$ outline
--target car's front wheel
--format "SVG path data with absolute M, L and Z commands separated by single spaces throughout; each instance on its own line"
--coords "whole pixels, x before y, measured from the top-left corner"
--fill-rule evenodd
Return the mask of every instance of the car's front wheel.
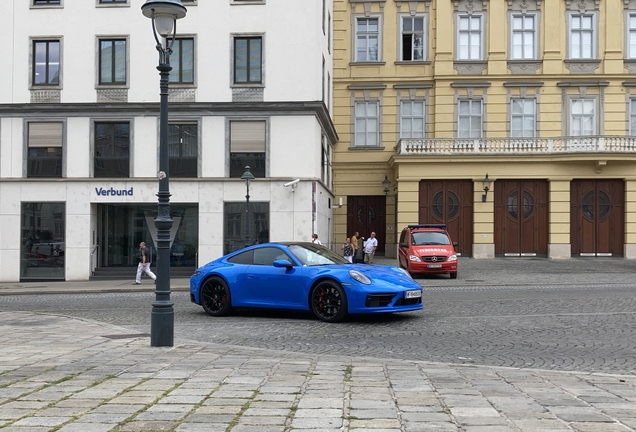
M 217 277 L 211 277 L 204 282 L 201 288 L 200 294 L 201 298 L 200 300 L 202 306 L 207 313 L 212 316 L 224 316 L 230 313 L 231 309 L 231 294 L 226 282 L 222 279 Z
M 316 315 L 315 316 L 323 321 L 332 323 L 342 321 L 347 316 L 347 301 L 345 293 L 340 284 L 330 281 L 320 282 L 312 291 L 310 298 L 312 312 Z

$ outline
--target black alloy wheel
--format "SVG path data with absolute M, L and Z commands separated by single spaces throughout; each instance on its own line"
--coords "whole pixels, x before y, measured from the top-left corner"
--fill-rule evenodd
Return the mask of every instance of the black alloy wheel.
M 231 310 L 231 295 L 228 287 L 226 283 L 223 279 L 216 277 L 211 277 L 204 282 L 201 288 L 200 295 L 201 304 L 204 309 L 209 315 L 217 317 L 228 315 Z
M 332 323 L 339 322 L 346 318 L 347 314 L 347 301 L 345 293 L 341 285 L 333 281 L 326 281 L 320 283 L 312 290 L 310 298 L 311 308 L 316 317 L 323 321 Z

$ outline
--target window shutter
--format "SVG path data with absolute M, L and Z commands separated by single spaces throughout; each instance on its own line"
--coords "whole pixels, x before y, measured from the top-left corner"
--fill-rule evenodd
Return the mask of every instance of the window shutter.
M 233 153 L 265 153 L 265 121 L 230 121 L 230 141 L 231 139 L 230 150 Z
M 33 122 L 28 124 L 28 146 L 33 148 L 54 147 L 62 147 L 62 138 L 63 124 L 60 122 L 43 122 L 39 123 Z

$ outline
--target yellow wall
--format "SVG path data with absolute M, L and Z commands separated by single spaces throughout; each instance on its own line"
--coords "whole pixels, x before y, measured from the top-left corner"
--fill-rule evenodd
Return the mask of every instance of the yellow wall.
M 599 67 L 586 73 L 568 65 L 568 11 L 566 2 L 559 0 L 542 0 L 538 5 L 538 69 L 530 68 L 527 74 L 513 74 L 508 61 L 510 56 L 509 5 L 519 8 L 520 1 L 473 2 L 477 13 L 484 13 L 485 64 L 481 73 L 459 74 L 455 58 L 455 4 L 466 8 L 464 1 L 379 1 L 335 0 L 334 5 L 334 120 L 340 139 L 334 150 L 334 189 L 337 197 L 355 195 L 383 195 L 382 181 L 386 175 L 397 189 L 397 204 L 391 196 L 387 200 L 387 224 L 398 234 L 403 226 L 418 222 L 419 179 L 471 179 L 475 181 L 474 198 L 474 244 L 493 244 L 493 205 L 491 192 L 486 203 L 481 203 L 481 180 L 487 172 L 492 180 L 508 178 L 547 179 L 550 185 L 549 245 L 569 245 L 569 182 L 573 179 L 617 178 L 626 180 L 626 256 L 636 258 L 636 157 L 635 151 L 614 154 L 598 153 L 553 154 L 549 155 L 427 156 L 399 155 L 395 148 L 399 140 L 399 101 L 412 97 L 426 100 L 426 138 L 456 138 L 457 97 L 484 98 L 483 137 L 488 138 L 509 138 L 509 97 L 526 95 L 537 97 L 537 135 L 541 137 L 558 137 L 570 134 L 563 110 L 570 97 L 595 97 L 597 101 L 597 135 L 628 135 L 628 98 L 636 95 L 625 61 L 625 3 L 619 0 L 587 1 L 587 11 L 595 14 L 596 56 Z M 427 16 L 427 53 L 425 61 L 412 63 L 398 61 L 400 41 L 399 16 L 410 14 L 415 4 L 415 13 Z M 381 108 L 380 146 L 356 148 L 352 143 L 354 102 L 366 99 L 378 100 Z M 380 17 L 380 54 L 378 62 L 356 63 L 354 54 L 355 17 Z M 335 238 L 344 237 L 346 230 L 346 205 L 335 214 Z M 566 248 L 555 249 L 554 257 L 564 257 Z M 598 160 L 608 161 L 598 170 Z M 570 11 L 579 9 L 571 2 Z M 538 4 L 527 2 L 533 10 Z M 627 8 L 636 7 L 632 1 Z

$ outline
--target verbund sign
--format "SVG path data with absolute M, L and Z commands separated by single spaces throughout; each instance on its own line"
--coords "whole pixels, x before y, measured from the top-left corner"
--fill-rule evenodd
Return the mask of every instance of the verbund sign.
M 113 187 L 109 188 L 97 188 L 96 186 L 95 191 L 97 196 L 133 196 L 133 187 L 127 189 L 114 189 Z

